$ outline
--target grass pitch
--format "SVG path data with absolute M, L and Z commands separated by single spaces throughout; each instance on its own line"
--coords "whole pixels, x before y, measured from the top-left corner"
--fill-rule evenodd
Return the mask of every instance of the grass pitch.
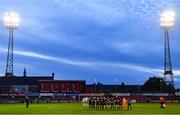
M 24 104 L 0 104 L 0 114 L 180 114 L 180 103 L 178 104 L 169 104 L 171 103 L 166 104 L 166 109 L 160 109 L 159 106 L 161 106 L 157 103 L 137 103 L 132 105 L 132 110 L 121 110 L 123 111 L 117 110 L 89 110 L 88 107 L 82 106 L 82 104 L 78 103 L 57 103 L 55 104 L 31 104 L 29 109 L 26 109 Z

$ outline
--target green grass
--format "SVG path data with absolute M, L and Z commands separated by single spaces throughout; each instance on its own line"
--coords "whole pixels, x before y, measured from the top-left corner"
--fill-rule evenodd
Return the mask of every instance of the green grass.
M 88 107 L 85 107 L 83 106 L 79 103 L 59 103 L 57 104 L 32 104 L 30 105 L 30 109 L 26 109 L 24 104 L 0 104 L 0 114 L 180 114 L 180 104 L 166 104 L 166 109 L 160 109 L 158 103 L 140 103 L 134 104 L 132 105 L 133 109 L 129 111 L 125 110 L 121 111 L 117 110 L 89 110 Z

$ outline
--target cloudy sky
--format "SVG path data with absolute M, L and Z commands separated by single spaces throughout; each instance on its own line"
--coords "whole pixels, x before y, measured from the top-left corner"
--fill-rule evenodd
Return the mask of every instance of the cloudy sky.
M 116 78 L 118 83 L 125 82 L 125 84 L 137 84 L 138 79 L 142 85 L 150 76 L 162 76 L 163 68 L 163 31 L 159 25 L 159 18 L 161 13 L 166 10 L 174 10 L 176 13 L 176 22 L 174 27 L 170 31 L 170 40 L 173 69 L 176 87 L 180 87 L 180 16 L 180 0 L 0 0 L 0 70 L 0 74 L 4 76 L 6 61 L 8 37 L 8 32 L 4 27 L 2 18 L 5 12 L 12 11 L 19 13 L 21 21 L 17 30 L 15 30 L 14 37 L 14 71 L 15 75 L 22 75 L 24 66 L 25 68 L 26 66 L 28 75 L 44 75 L 48 76 L 54 71 L 56 79 L 86 80 L 88 84 L 91 83 L 95 80 L 105 83 L 114 84 Z

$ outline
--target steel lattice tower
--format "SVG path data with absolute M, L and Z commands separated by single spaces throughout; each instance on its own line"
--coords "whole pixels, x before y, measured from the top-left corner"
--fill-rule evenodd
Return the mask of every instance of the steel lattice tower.
M 4 17 L 4 20 L 6 29 L 8 29 L 9 33 L 8 45 L 8 49 L 7 60 L 6 69 L 5 76 L 8 77 L 13 77 L 13 34 L 14 30 L 18 27 L 19 19 L 19 18 L 18 14 L 17 14 L 13 12 L 7 12 Z
M 161 26 L 164 30 L 164 80 L 168 86 L 169 85 L 170 85 L 174 87 L 174 82 L 172 69 L 171 58 L 170 50 L 169 35 L 169 30 L 174 24 L 175 17 L 175 13 L 172 11 L 167 11 L 163 13 L 162 12 L 160 20 L 161 22 Z
M 174 86 L 173 74 L 172 70 L 171 57 L 170 50 L 169 35 L 168 28 L 165 28 L 164 31 L 165 36 L 164 39 L 164 79 L 167 84 L 172 84 L 170 85 Z
M 12 77 L 13 75 L 13 28 L 9 28 L 9 36 L 8 47 L 7 62 L 6 67 L 6 71 L 5 76 L 8 77 Z

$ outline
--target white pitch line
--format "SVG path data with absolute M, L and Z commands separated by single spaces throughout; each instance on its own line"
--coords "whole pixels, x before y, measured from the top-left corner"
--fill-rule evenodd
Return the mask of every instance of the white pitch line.
M 48 107 L 48 109 L 58 109 L 53 107 L 52 107 Z
M 89 113 L 83 114 L 65 114 L 61 113 L 63 114 L 59 113 L 61 114 L 0 114 L 1 115 L 89 115 L 92 113 L 87 114 Z M 122 114 L 125 115 L 155 115 L 153 114 L 140 114 L 136 113 L 138 114 Z M 157 115 L 180 115 L 178 114 L 154 114 Z M 108 115 L 119 115 L 117 114 L 105 114 Z M 103 114 L 92 114 L 95 115 L 105 115 Z

